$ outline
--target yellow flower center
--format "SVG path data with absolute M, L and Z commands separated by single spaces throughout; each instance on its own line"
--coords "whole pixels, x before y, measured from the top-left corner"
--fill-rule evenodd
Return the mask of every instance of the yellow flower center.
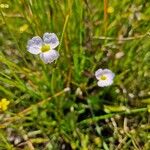
M 50 50 L 51 49 L 49 44 L 44 44 L 41 49 L 42 52 L 45 52 Z
M 104 75 L 103 74 L 100 78 L 100 80 L 106 80 L 108 78 Z

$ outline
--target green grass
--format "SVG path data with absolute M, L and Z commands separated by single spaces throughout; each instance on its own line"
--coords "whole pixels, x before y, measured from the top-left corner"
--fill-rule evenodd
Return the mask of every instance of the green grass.
M 150 60 L 150 36 L 150 26 L 149 22 L 150 18 L 150 2 L 143 0 L 130 1 L 126 0 L 119 1 L 113 0 L 48 0 L 1 0 L 0 5 L 0 67 L 0 98 L 7 98 L 10 102 L 7 111 L 0 111 L 0 150 L 57 150 L 61 149 L 88 150 L 149 150 L 150 144 L 150 136 L 149 132 L 150 128 L 149 120 L 150 104 L 150 70 L 149 64 Z M 59 39 L 60 43 L 57 49 L 61 55 L 58 60 L 51 64 L 45 64 L 36 56 L 29 53 L 26 48 L 28 40 L 37 35 L 41 36 L 46 32 L 56 33 Z M 98 87 L 94 73 L 99 68 L 108 68 L 116 74 L 113 86 L 102 88 Z M 106 7 L 112 7 L 115 11 L 109 14 L 104 7 L 104 3 Z M 117 59 L 119 53 L 124 55 Z

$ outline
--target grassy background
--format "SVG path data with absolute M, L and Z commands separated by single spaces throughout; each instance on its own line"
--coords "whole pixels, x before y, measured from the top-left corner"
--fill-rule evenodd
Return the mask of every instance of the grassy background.
M 35 150 L 56 150 L 63 149 L 68 150 L 72 149 L 91 150 L 143 150 L 150 150 L 150 135 L 148 131 L 150 130 L 149 117 L 150 105 L 150 94 L 149 90 L 150 80 L 149 76 L 150 48 L 149 36 L 150 24 L 150 2 L 143 0 L 124 0 L 120 1 L 112 0 L 43 0 L 0 0 L 0 30 L 0 98 L 6 98 L 11 102 L 6 112 L 0 112 L 0 150 Z M 37 35 L 41 36 L 46 32 L 55 32 L 59 38 L 60 42 L 58 49 L 60 53 L 60 57 L 55 63 L 46 65 L 36 56 L 29 53 L 26 48 L 27 42 L 32 37 Z M 116 74 L 115 80 L 113 85 L 105 88 L 101 88 L 97 86 L 94 72 L 99 68 L 108 68 Z M 110 12 L 106 10 L 115 10 Z

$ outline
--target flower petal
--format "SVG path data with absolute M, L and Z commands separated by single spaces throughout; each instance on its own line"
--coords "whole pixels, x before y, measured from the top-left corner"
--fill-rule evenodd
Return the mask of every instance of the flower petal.
M 95 77 L 99 80 L 99 78 L 103 72 L 103 70 L 102 69 L 98 69 L 95 73 Z
M 104 75 L 108 77 L 109 79 L 113 79 L 115 75 L 111 70 L 107 69 L 98 69 L 95 73 L 96 78 L 99 80 L 100 76 Z
M 52 49 L 56 48 L 59 44 L 59 41 L 55 33 L 45 33 L 43 36 L 44 43 L 46 44 L 50 44 L 51 49 Z
M 113 79 L 115 76 L 116 75 L 112 72 L 107 72 L 109 73 L 105 73 L 105 77 L 106 75 L 108 79 L 113 80 Z
M 38 36 L 36 36 L 34 37 L 28 41 L 27 45 L 27 49 L 30 53 L 35 54 L 39 54 L 41 52 L 41 48 L 43 43 L 42 39 Z
M 113 82 L 114 81 L 109 79 L 107 80 L 99 80 L 97 83 L 99 87 L 101 87 L 110 86 Z
M 40 58 L 47 64 L 48 63 L 50 63 L 57 59 L 58 59 L 59 55 L 59 53 L 55 50 L 49 50 L 51 51 L 44 52 L 40 54 Z

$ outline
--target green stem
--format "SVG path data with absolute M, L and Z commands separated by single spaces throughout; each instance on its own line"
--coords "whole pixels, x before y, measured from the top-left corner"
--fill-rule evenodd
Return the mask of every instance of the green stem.
M 69 15 L 68 13 L 65 19 L 65 22 L 63 28 L 62 34 L 60 39 L 60 43 L 58 49 L 59 52 L 62 44 L 62 42 L 66 28 L 68 22 L 69 16 Z
M 87 119 L 80 122 L 79 124 L 91 124 L 100 120 L 108 119 L 113 117 L 117 115 L 129 115 L 134 113 L 145 112 L 147 111 L 147 108 L 137 108 L 139 109 L 134 109 L 126 111 L 116 113 L 112 113 L 101 116 L 99 116 Z

